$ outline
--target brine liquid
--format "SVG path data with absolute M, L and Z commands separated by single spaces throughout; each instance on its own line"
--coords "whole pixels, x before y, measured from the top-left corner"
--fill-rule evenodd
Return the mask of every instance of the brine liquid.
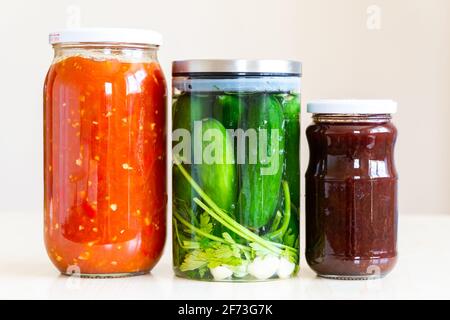
M 299 124 L 300 103 L 298 94 L 286 92 L 184 92 L 173 97 L 173 139 L 172 143 L 174 155 L 173 176 L 173 251 L 175 272 L 179 276 L 203 280 L 230 281 L 248 281 L 290 277 L 295 275 L 298 269 L 299 243 Z M 187 139 L 182 133 L 190 133 L 189 146 L 180 153 L 180 144 Z M 200 155 L 201 161 L 194 161 L 194 155 L 200 146 L 204 146 Z M 209 147 L 218 139 L 222 141 L 217 149 Z M 245 135 L 245 139 L 239 140 L 238 132 Z M 260 155 L 265 152 L 266 157 L 261 161 Z M 210 155 L 215 161 L 206 160 Z

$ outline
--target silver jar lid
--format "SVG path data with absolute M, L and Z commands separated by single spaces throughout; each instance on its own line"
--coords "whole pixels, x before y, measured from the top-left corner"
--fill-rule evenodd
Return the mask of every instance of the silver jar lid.
M 235 60 L 203 59 L 195 60 L 186 60 L 174 61 L 172 65 L 172 76 L 218 76 L 223 75 L 234 76 L 232 75 L 243 76 L 247 75 L 252 76 L 264 75 L 277 76 L 301 76 L 302 70 L 302 66 L 301 62 L 289 60 L 245 60 L 239 59 Z

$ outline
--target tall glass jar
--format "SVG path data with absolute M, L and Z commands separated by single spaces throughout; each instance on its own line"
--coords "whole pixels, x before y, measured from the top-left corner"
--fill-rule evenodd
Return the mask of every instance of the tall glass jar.
M 44 92 L 44 176 L 45 242 L 50 259 L 62 274 L 78 273 L 82 276 L 93 277 L 113 277 L 148 273 L 160 258 L 165 240 L 166 192 L 166 85 L 163 73 L 157 59 L 157 52 L 161 37 L 152 31 L 121 29 L 79 29 L 50 34 L 50 40 L 55 52 L 54 59 L 46 78 Z
M 293 277 L 298 270 L 299 256 L 299 144 L 300 84 L 301 66 L 299 62 L 271 60 L 191 60 L 173 62 L 173 244 L 174 270 L 178 276 L 202 280 L 229 281 L 252 281 Z
M 397 173 L 394 161 L 394 149 L 397 136 L 397 131 L 391 120 L 391 114 L 396 112 L 396 102 L 380 100 L 324 100 L 308 103 L 308 112 L 313 113 L 313 124 L 307 128 L 306 132 L 310 150 L 310 160 L 306 175 L 306 258 L 309 265 L 319 276 L 340 279 L 366 279 L 384 276 L 393 269 L 397 259 Z

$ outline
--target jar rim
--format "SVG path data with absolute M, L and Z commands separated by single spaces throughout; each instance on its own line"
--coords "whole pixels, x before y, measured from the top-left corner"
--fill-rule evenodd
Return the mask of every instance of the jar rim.
M 76 29 L 69 29 L 53 32 L 49 34 L 49 43 L 52 45 L 70 43 L 86 43 L 131 44 L 149 45 L 158 46 L 162 45 L 162 35 L 152 30 L 121 28 L 78 28 Z
M 317 113 L 313 115 L 313 121 L 317 123 L 368 123 L 366 122 L 375 123 L 383 123 L 391 121 L 393 115 L 389 113 L 369 114 L 347 114 L 327 113 L 329 114 L 323 113 Z
M 144 49 L 158 50 L 159 46 L 152 45 L 148 44 L 128 43 L 123 43 L 101 42 L 67 42 L 63 43 L 56 43 L 51 45 L 55 50 L 58 49 L 139 49 L 146 50 Z
M 393 114 L 397 112 L 397 102 L 390 100 L 374 100 L 352 99 L 345 100 L 332 99 L 328 100 L 320 100 L 312 101 L 307 104 L 307 112 L 315 114 L 326 114 L 349 115 L 385 114 Z

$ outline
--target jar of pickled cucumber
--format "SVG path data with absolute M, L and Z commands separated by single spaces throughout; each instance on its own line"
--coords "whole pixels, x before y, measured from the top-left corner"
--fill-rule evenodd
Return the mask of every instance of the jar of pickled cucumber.
M 300 92 L 301 62 L 274 60 L 187 60 L 173 62 L 173 123 L 172 142 L 173 164 L 173 253 L 174 269 L 177 276 L 201 280 L 226 281 L 257 281 L 295 276 L 299 268 L 299 182 Z

